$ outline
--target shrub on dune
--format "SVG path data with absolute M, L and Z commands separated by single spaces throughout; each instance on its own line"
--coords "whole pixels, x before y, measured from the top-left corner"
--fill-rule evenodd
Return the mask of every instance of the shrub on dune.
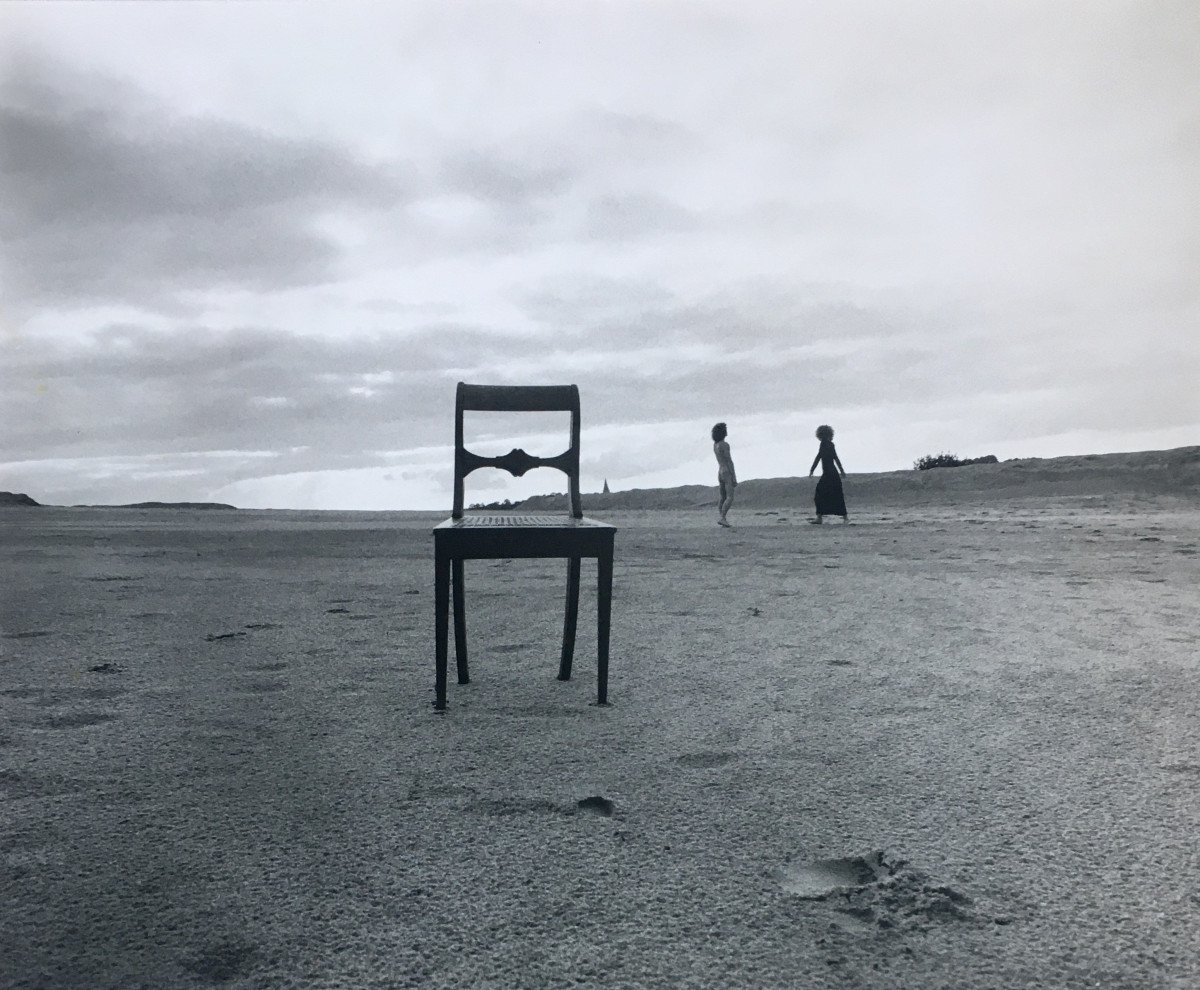
M 995 455 L 985 455 L 980 457 L 961 459 L 950 453 L 940 453 L 935 455 L 927 455 L 914 462 L 914 469 L 919 471 L 942 467 L 954 467 L 978 464 L 989 464 L 1000 463 Z

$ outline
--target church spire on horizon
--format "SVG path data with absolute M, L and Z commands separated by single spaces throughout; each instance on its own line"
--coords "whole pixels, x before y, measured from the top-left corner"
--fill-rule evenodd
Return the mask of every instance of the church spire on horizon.
M 603 484 L 602 494 L 611 494 L 609 486 L 606 477 Z

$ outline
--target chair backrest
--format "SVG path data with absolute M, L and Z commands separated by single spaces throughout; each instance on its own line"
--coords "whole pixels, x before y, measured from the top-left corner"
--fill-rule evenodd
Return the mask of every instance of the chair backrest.
M 457 384 L 455 423 L 455 466 L 453 518 L 461 519 L 463 511 L 465 477 L 477 468 L 492 467 L 507 471 L 514 476 L 520 476 L 535 467 L 552 467 L 567 473 L 570 516 L 582 519 L 582 508 L 579 485 L 580 413 L 579 391 L 577 385 L 545 386 L 499 386 L 461 383 Z M 463 423 L 466 410 L 479 411 L 569 411 L 571 416 L 569 448 L 559 455 L 547 458 L 536 457 L 516 448 L 500 457 L 482 457 L 465 449 Z

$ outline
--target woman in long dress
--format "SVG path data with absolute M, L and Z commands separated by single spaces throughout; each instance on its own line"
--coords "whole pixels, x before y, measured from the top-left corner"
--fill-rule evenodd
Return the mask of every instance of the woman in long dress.
M 812 476 L 818 464 L 822 466 L 822 475 L 816 486 L 815 497 L 816 518 L 812 522 L 822 524 L 824 515 L 840 515 L 847 524 L 848 517 L 841 480 L 845 473 L 833 443 L 834 431 L 829 425 L 820 425 L 816 431 L 816 437 L 820 442 L 819 449 L 810 469 L 809 476 Z

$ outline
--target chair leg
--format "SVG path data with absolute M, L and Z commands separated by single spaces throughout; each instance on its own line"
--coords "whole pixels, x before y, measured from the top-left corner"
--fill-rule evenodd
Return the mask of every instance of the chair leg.
M 580 586 L 581 558 L 572 556 L 567 562 L 567 580 L 566 599 L 561 658 L 558 679 L 566 682 L 571 677 L 577 625 L 578 606 Z
M 598 624 L 597 631 L 598 653 L 598 703 L 602 705 L 607 704 L 610 628 L 613 562 L 613 553 L 611 547 L 598 556 Z
M 446 684 L 447 676 L 450 564 L 449 559 L 435 551 L 435 682 L 436 708 L 443 710 L 446 706 Z
M 469 674 L 466 631 L 465 605 L 464 563 L 461 558 L 455 558 L 452 563 L 454 631 L 458 680 L 459 685 L 469 683 Z

